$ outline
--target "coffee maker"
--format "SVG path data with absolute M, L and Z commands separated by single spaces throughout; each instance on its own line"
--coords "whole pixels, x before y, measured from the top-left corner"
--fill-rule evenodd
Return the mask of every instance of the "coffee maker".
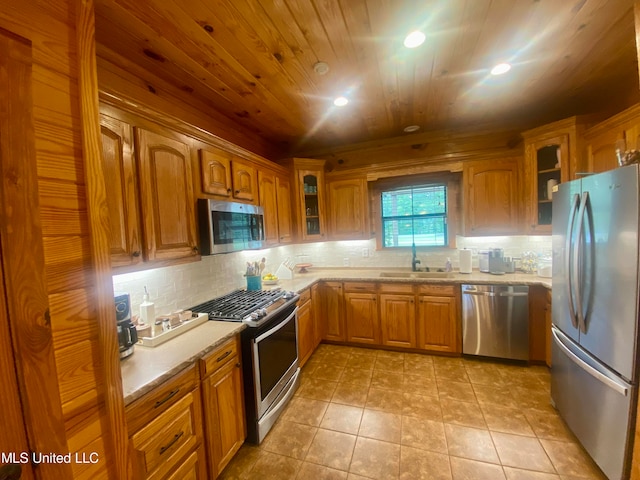
M 117 329 L 119 344 L 119 350 L 120 360 L 133 354 L 135 345 L 138 339 L 136 327 L 131 320 L 131 310 L 130 295 L 127 293 L 117 293 L 114 295 L 116 316 Z

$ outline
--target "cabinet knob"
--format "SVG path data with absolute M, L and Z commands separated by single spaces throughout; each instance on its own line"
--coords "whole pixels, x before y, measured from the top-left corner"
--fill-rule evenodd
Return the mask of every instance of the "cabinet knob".
M 234 365 L 238 368 L 242 367 L 241 366 L 241 363 L 239 362 Z
M 239 190 L 235 190 L 235 194 L 239 194 L 241 192 Z
M 229 187 L 227 190 L 227 193 L 231 193 L 232 191 L 231 187 L 230 189 Z
M 132 254 L 133 257 L 139 257 L 141 254 L 141 252 L 139 251 L 134 251 Z
M 193 252 L 198 253 L 199 250 L 197 246 L 194 246 L 193 248 Z

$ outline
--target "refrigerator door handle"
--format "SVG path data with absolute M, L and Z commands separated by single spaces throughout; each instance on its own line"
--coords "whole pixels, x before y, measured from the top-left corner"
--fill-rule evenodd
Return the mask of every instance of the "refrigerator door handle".
M 561 337 L 566 337 L 556 327 L 552 327 L 552 334 L 556 344 L 567 356 L 571 360 L 578 366 L 591 376 L 603 383 L 623 396 L 627 396 L 629 392 L 629 387 L 625 384 L 619 382 L 592 366 L 586 363 L 577 355 L 567 347 Z
M 580 201 L 580 197 L 578 194 L 574 194 L 571 203 L 571 208 L 569 214 L 569 221 L 566 236 L 565 253 L 564 257 L 565 261 L 566 283 L 567 296 L 569 305 L 569 311 L 572 324 L 574 328 L 578 328 L 578 324 L 575 306 L 573 299 L 572 278 L 571 264 L 572 239 L 573 226 Z
M 577 315 L 579 329 L 582 333 L 586 333 L 586 327 L 584 314 L 582 306 L 582 288 L 583 274 L 580 261 L 583 255 L 583 229 L 586 207 L 589 200 L 589 192 L 585 191 L 582 195 L 577 216 L 578 221 L 576 239 L 576 246 L 574 250 L 573 261 L 573 270 L 575 281 L 575 293 L 576 303 L 575 308 Z

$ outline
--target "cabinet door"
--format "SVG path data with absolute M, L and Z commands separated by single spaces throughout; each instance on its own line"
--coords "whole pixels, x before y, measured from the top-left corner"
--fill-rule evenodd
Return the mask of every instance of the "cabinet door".
M 418 312 L 418 348 L 434 351 L 454 353 L 461 353 L 461 345 L 459 327 L 459 320 L 457 312 L 455 297 L 443 297 L 419 295 Z
M 298 173 L 299 190 L 300 194 L 298 200 L 298 213 L 300 220 L 300 235 L 303 241 L 319 241 L 325 239 L 325 202 L 324 197 L 325 193 L 324 174 L 321 170 L 300 170 Z
M 231 197 L 232 190 L 231 169 L 231 154 L 220 150 L 211 150 L 199 149 L 202 186 L 202 192 L 227 198 Z
M 240 360 L 236 357 L 236 359 L 228 363 L 211 376 L 203 380 L 203 402 L 209 463 L 209 476 L 214 479 L 224 468 L 242 445 L 246 436 L 241 365 Z
M 204 480 L 207 478 L 206 469 L 206 457 L 203 446 L 201 446 L 186 459 L 166 480 Z
M 526 176 L 525 185 L 528 195 L 526 206 L 527 231 L 533 234 L 550 234 L 552 221 L 552 199 L 551 184 L 557 184 L 569 180 L 569 135 L 560 135 L 539 140 L 527 145 L 525 149 L 526 165 Z
M 279 243 L 290 243 L 293 241 L 292 234 L 292 220 L 291 197 L 291 187 L 289 179 L 279 176 L 276 179 L 276 191 L 278 218 L 278 227 Z
M 616 153 L 616 142 L 624 138 L 624 130 L 621 128 L 614 128 L 588 140 L 587 145 L 587 152 L 589 171 L 593 173 L 598 173 L 614 169 L 618 167 Z
M 313 350 L 320 344 L 323 336 L 322 319 L 321 294 L 319 284 L 314 284 L 311 288 L 311 314 L 313 319 L 314 329 Z
M 253 165 L 238 158 L 239 157 L 234 157 L 232 161 L 232 172 L 233 196 L 235 199 L 244 200 L 255 204 L 258 200 L 257 174 L 256 169 Z
M 145 243 L 145 255 L 148 260 L 162 260 L 198 256 L 189 146 L 184 143 L 143 129 L 136 128 L 140 182 L 140 192 Z
M 368 229 L 367 224 L 367 188 L 366 179 L 350 179 L 344 180 L 331 181 L 327 186 L 328 194 L 329 216 L 329 233 L 331 238 L 336 240 L 345 239 L 362 239 L 367 238 L 367 233 Z
M 258 171 L 259 185 L 259 190 L 260 204 L 264 210 L 264 220 L 265 240 L 266 246 L 271 246 L 279 244 L 278 222 L 277 191 L 275 174 L 263 171 Z
M 299 306 L 298 313 L 298 354 L 300 367 L 304 366 L 306 362 L 311 355 L 315 347 L 314 342 L 315 335 L 311 301 L 309 300 Z
M 551 350 L 552 336 L 551 332 L 552 322 L 552 299 L 551 290 L 547 290 L 546 294 L 545 315 L 545 361 L 548 367 L 551 367 Z
M 325 282 L 322 286 L 322 314 L 320 320 L 322 324 L 323 338 L 328 340 L 345 342 L 346 338 L 345 325 L 343 311 L 343 288 L 342 283 L 336 282 Z
M 397 347 L 416 348 L 415 298 L 414 295 L 393 294 L 380 294 L 380 312 L 382 343 L 384 345 Z
M 113 267 L 134 265 L 142 262 L 141 247 L 141 230 L 139 221 L 136 177 L 133 152 L 132 129 L 130 125 L 115 119 L 101 115 L 102 161 L 105 180 L 106 196 L 110 222 L 110 233 L 109 240 L 111 256 L 111 263 Z
M 467 235 L 505 235 L 518 233 L 519 229 L 518 163 L 516 158 L 509 159 L 474 162 L 463 165 L 465 230 Z
M 380 330 L 377 299 L 377 294 L 373 293 L 363 293 L 347 292 L 344 294 L 345 304 L 346 328 L 346 338 L 348 342 L 371 344 L 379 344 Z

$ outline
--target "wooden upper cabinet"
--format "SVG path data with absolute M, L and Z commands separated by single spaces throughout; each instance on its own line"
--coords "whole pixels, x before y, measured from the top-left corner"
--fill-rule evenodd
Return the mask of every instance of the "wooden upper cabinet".
M 278 221 L 277 188 L 275 173 L 260 170 L 258 173 L 259 193 L 260 205 L 264 210 L 264 219 L 265 241 L 266 246 L 271 246 L 279 244 Z
M 252 163 L 223 150 L 213 147 L 199 150 L 200 164 L 200 171 L 203 193 L 229 200 L 240 200 L 250 203 L 257 204 L 259 200 L 257 170 Z
M 291 185 L 288 178 L 281 176 L 276 176 L 276 194 L 278 215 L 278 227 L 279 243 L 291 243 L 293 240 L 293 236 L 291 200 Z
M 141 249 L 141 230 L 139 221 L 136 174 L 134 160 L 132 136 L 132 128 L 129 124 L 113 118 L 101 115 L 102 161 L 105 180 L 106 196 L 110 222 L 110 235 L 109 239 L 111 255 L 111 263 L 113 267 L 130 266 L 138 264 L 143 260 Z
M 465 232 L 466 236 L 489 235 L 508 235 L 520 233 L 520 220 L 519 216 L 520 202 L 518 177 L 519 161 L 518 157 L 492 160 L 467 162 L 463 166 L 464 200 L 463 198 Z
M 190 152 L 189 146 L 183 142 L 140 128 L 135 128 L 138 151 L 138 166 L 140 178 L 140 194 L 145 244 L 145 255 L 148 260 L 162 260 L 198 256 Z
M 368 209 L 367 182 L 365 178 L 353 178 L 355 179 L 333 180 L 329 181 L 327 185 L 329 213 L 328 218 L 330 237 L 335 240 L 364 239 L 368 238 Z
M 231 154 L 220 150 L 210 150 L 200 149 L 199 151 L 201 174 L 203 192 L 206 193 L 223 197 L 232 197 L 231 161 Z
M 586 146 L 587 168 L 590 173 L 598 173 L 619 167 L 615 150 L 620 146 L 625 150 L 640 150 L 640 105 L 637 105 L 604 120 L 583 133 Z
M 293 206 L 293 223 L 297 241 L 321 241 L 326 240 L 325 182 L 324 171 L 325 160 L 294 158 L 283 162 L 284 166 L 292 172 Z
M 232 161 L 232 172 L 233 194 L 234 198 L 247 201 L 251 203 L 256 203 L 258 200 L 257 171 L 255 167 L 250 163 L 234 157 Z

